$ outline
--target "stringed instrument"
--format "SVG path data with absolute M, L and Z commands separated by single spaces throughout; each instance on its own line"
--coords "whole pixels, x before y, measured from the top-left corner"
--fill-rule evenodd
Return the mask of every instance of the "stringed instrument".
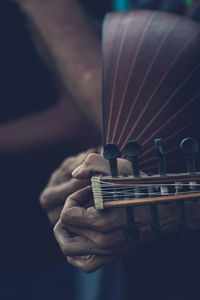
M 198 144 L 200 133 L 200 28 L 199 24 L 181 17 L 165 13 L 149 11 L 128 11 L 108 14 L 105 19 L 103 29 L 103 99 L 102 103 L 103 113 L 104 157 L 110 161 L 111 176 L 96 176 L 92 178 L 92 183 L 95 207 L 99 210 L 111 207 L 126 207 L 128 226 L 136 227 L 133 210 L 128 206 L 150 206 L 153 232 L 158 235 L 161 231 L 157 206 L 167 202 L 177 202 L 179 211 L 179 220 L 181 232 L 185 232 L 188 226 L 185 212 L 184 201 L 200 199 L 200 173 L 196 172 L 195 161 L 199 167 Z M 132 163 L 133 176 L 125 174 L 118 175 L 117 160 L 120 156 L 129 159 Z M 132 232 L 127 233 L 130 239 L 140 237 L 138 228 L 134 238 Z M 140 175 L 140 169 L 148 175 Z
M 133 158 L 132 164 L 133 176 L 107 176 L 93 177 L 92 180 L 95 206 L 97 210 L 101 210 L 105 208 L 112 207 L 140 206 L 158 203 L 176 201 L 180 199 L 192 199 L 200 198 L 200 172 L 195 172 L 194 156 L 198 151 L 198 146 L 195 140 L 191 138 L 186 138 L 181 142 L 181 147 L 186 156 L 187 173 L 175 174 L 165 174 L 165 165 L 164 152 L 162 149 L 158 158 L 158 163 L 159 175 L 144 176 L 139 176 L 138 168 L 137 155 L 135 148 L 139 146 L 136 140 L 130 141 L 128 146 L 130 149 L 130 143 L 133 148 L 130 158 Z M 109 158 L 112 172 L 113 174 L 113 161 L 118 159 L 111 157 L 113 158 Z M 107 144 L 105 148 L 112 147 L 117 147 L 115 144 Z M 160 143 L 163 140 L 159 139 Z M 104 149 L 104 155 L 106 155 Z

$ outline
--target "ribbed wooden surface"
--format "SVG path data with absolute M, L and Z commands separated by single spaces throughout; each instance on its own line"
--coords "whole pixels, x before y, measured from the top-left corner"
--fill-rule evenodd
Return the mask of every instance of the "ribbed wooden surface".
M 199 24 L 184 18 L 165 13 L 146 11 L 133 11 L 108 14 L 105 19 L 103 30 L 103 106 L 104 142 L 116 142 L 122 150 L 128 140 L 135 138 L 143 145 L 144 153 L 141 158 L 141 164 L 144 170 L 153 168 L 156 162 L 155 157 L 154 138 L 163 138 L 167 156 L 168 170 L 174 172 L 179 167 L 179 171 L 183 171 L 179 144 L 184 137 L 195 137 L 200 145 L 200 28 Z

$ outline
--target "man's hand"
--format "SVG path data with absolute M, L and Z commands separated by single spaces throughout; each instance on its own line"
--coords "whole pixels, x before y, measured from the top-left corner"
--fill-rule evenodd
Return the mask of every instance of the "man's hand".
M 83 207 L 92 199 L 91 187 L 87 187 L 69 196 L 66 202 L 59 221 L 56 225 L 54 229 L 55 236 L 65 256 L 67 256 L 68 262 L 86 272 L 92 272 L 102 265 L 119 257 L 133 247 L 133 243 L 127 240 L 124 233 L 124 229 L 126 222 L 125 210 L 117 208 L 108 210 L 101 212 L 97 211 L 93 206 L 86 208 Z
M 64 204 L 67 197 L 76 191 L 88 185 L 91 182 L 87 179 L 80 180 L 80 179 L 73 178 L 71 174 L 74 169 L 81 164 L 90 152 L 94 152 L 96 150 L 92 149 L 84 153 L 82 153 L 75 157 L 71 157 L 65 160 L 61 165 L 52 175 L 48 184 L 46 188 L 41 195 L 40 202 L 43 207 L 47 212 L 48 217 L 51 223 L 55 224 L 58 220 Z
M 54 230 L 56 238 L 63 252 L 70 263 L 86 272 L 91 272 L 106 263 L 121 256 L 129 250 L 136 246 L 136 242 L 128 241 L 124 233 L 124 228 L 126 224 L 126 216 L 125 209 L 118 208 L 112 209 L 108 209 L 102 212 L 95 209 L 92 203 L 92 194 L 91 187 L 87 186 L 69 196 L 62 211 L 60 219 L 56 225 Z M 74 178 L 81 180 L 87 180 L 95 173 L 109 174 L 109 163 L 101 155 L 95 154 L 89 154 L 85 160 L 73 173 Z M 119 173 L 124 174 L 131 174 L 131 165 L 129 161 L 121 159 L 118 159 L 118 165 Z
M 55 236 L 63 252 L 70 263 L 86 272 L 92 272 L 104 264 L 124 255 L 129 251 L 139 247 L 155 239 L 155 237 L 152 233 L 151 224 L 151 214 L 148 206 L 134 207 L 135 221 L 139 224 L 141 236 L 140 240 L 130 241 L 126 239 L 126 235 L 124 231 L 127 222 L 126 217 L 126 212 L 124 208 L 118 208 L 106 209 L 102 211 L 97 211 L 94 207 L 92 201 L 92 195 L 91 186 L 87 186 L 70 195 L 66 201 L 59 220 L 54 229 Z M 101 155 L 91 153 L 86 158 L 73 172 L 74 179 L 79 180 L 87 180 L 95 173 L 101 173 L 105 175 L 110 174 L 108 161 L 104 159 Z M 179 223 L 178 218 L 177 203 L 172 203 L 167 205 L 160 205 L 158 209 L 163 236 L 173 233 L 179 233 Z M 195 229 L 200 228 L 200 223 L 199 212 L 200 202 L 187 201 L 185 205 L 191 229 Z M 119 174 L 131 174 L 131 163 L 123 159 L 118 159 L 118 166 Z

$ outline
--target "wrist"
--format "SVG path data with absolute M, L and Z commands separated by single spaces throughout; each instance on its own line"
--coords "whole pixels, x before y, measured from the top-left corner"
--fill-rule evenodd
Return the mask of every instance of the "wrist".
M 55 0 L 57 1 L 53 0 L 14 0 L 12 1 L 16 3 L 20 6 L 24 8 L 40 6 L 40 7 L 46 5 L 51 5 L 51 4 L 55 5 L 59 5 L 59 1 L 61 3 L 67 3 L 73 0 Z M 75 0 L 72 1 L 76 2 Z
M 66 13 L 70 7 L 76 5 L 76 0 L 26 0 L 13 0 L 27 16 L 33 19 L 42 18 L 45 16 L 49 16 L 49 17 L 51 21 L 51 14 L 55 15 L 60 14 L 61 10 L 62 11 Z

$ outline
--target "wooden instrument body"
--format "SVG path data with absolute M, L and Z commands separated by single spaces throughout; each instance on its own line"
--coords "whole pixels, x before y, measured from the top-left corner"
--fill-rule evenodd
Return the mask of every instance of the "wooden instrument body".
M 155 170 L 156 164 L 156 158 L 154 146 L 154 138 L 160 138 L 164 139 L 168 173 L 185 172 L 179 150 L 179 144 L 183 138 L 190 136 L 199 140 L 200 134 L 200 34 L 199 24 L 185 18 L 165 13 L 149 11 L 131 11 L 108 14 L 105 19 L 103 29 L 103 44 L 102 48 L 103 56 L 103 123 L 104 143 L 113 142 L 118 144 L 122 152 L 127 141 L 135 138 L 142 144 L 143 154 L 140 161 L 142 171 Z M 200 158 L 196 162 L 200 168 Z
M 135 139 L 142 145 L 143 153 L 140 158 L 141 170 L 146 173 L 150 171 L 157 172 L 157 163 L 154 139 L 159 138 L 164 139 L 167 171 L 175 175 L 158 176 L 135 178 L 117 178 L 101 177 L 92 179 L 95 204 L 97 209 L 103 209 L 104 207 L 143 206 L 166 202 L 194 199 L 200 196 L 198 190 L 199 174 L 190 175 L 186 174 L 180 175 L 174 173 L 185 173 L 185 167 L 179 146 L 181 140 L 187 136 L 194 137 L 198 142 L 200 135 L 200 29 L 199 24 L 184 18 L 170 14 L 151 11 L 131 11 L 107 14 L 104 22 L 102 51 L 103 57 L 103 90 L 102 95 L 103 127 L 104 145 L 111 142 L 117 144 L 123 154 L 126 143 L 131 139 Z M 175 186 L 176 191 L 158 193 L 153 197 L 149 191 L 149 186 L 156 191 L 158 185 L 165 187 L 170 184 Z M 114 185 L 113 190 L 114 199 L 104 198 L 102 186 L 109 183 Z M 196 185 L 195 190 L 180 192 L 180 182 L 184 182 L 191 187 L 194 181 Z M 137 190 L 136 196 L 126 197 L 127 189 L 123 185 L 131 186 Z M 141 186 L 147 191 L 145 197 L 137 196 Z M 120 197 L 116 190 L 122 189 Z M 197 158 L 197 167 L 199 167 L 200 159 Z
M 109 202 L 110 207 L 119 206 L 118 207 L 139 205 L 139 207 L 127 207 L 122 211 L 127 213 L 127 225 L 135 228 L 138 223 L 141 231 L 140 246 L 143 241 L 146 245 L 124 257 L 125 268 L 132 287 L 136 285 L 147 292 L 144 299 L 148 299 L 151 289 L 156 290 L 160 289 L 162 295 L 170 279 L 176 285 L 178 280 L 182 283 L 189 273 L 183 268 L 187 256 L 194 252 L 199 241 L 194 245 L 190 237 L 188 243 L 188 229 L 197 229 L 200 225 L 199 213 L 200 201 L 190 201 L 199 197 L 198 185 L 200 181 L 200 174 L 180 174 L 185 172 L 185 165 L 179 149 L 180 142 L 186 137 L 194 137 L 199 144 L 200 132 L 200 28 L 199 24 L 185 18 L 165 13 L 149 11 L 129 11 L 107 15 L 104 22 L 102 51 L 103 57 L 103 89 L 102 96 L 104 145 L 111 142 L 117 143 L 123 154 L 126 143 L 130 140 L 136 139 L 143 146 L 143 153 L 140 158 L 141 170 L 145 172 L 152 171 L 157 174 L 157 161 L 154 143 L 154 138 L 162 138 L 164 141 L 166 158 L 167 172 L 174 174 L 163 176 L 158 175 L 143 178 L 123 177 L 115 178 L 101 176 L 92 179 L 95 203 L 97 209 L 103 209 Z M 168 195 L 151 196 L 151 186 L 166 186 L 168 183 L 177 186 L 176 191 Z M 181 195 L 178 186 L 181 182 L 191 185 L 195 184 L 197 189 Z M 99 199 L 99 195 L 104 193 L 101 187 L 105 185 L 114 185 L 111 192 L 112 200 L 104 199 L 104 195 Z M 148 197 L 138 197 L 138 185 L 145 185 Z M 130 190 L 130 185 L 136 188 L 136 197 L 127 198 L 127 186 Z M 182 269 L 177 275 L 173 270 L 178 261 Z M 122 198 L 118 201 L 117 184 L 122 191 Z M 200 157 L 196 160 L 198 170 L 200 170 Z M 131 221 L 129 211 L 133 210 L 135 214 Z M 192 218 L 187 220 L 185 208 Z M 152 232 L 154 237 L 158 237 L 148 244 L 148 237 L 152 241 Z M 130 299 L 134 298 L 136 290 L 134 289 Z M 183 240 L 185 244 L 185 254 L 181 256 L 184 249 Z M 165 207 L 165 202 L 172 202 Z

